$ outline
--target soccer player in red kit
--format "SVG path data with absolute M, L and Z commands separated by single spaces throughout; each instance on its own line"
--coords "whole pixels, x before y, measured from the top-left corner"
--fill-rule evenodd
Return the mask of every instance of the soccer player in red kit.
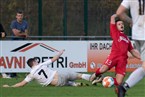
M 134 49 L 132 45 L 130 40 L 129 39 L 124 33 L 124 25 L 123 21 L 122 21 L 118 18 L 117 20 L 117 15 L 115 14 L 111 16 L 110 25 L 110 33 L 111 37 L 113 40 L 111 52 L 104 63 L 105 64 L 101 66 L 103 67 L 97 69 L 95 73 L 90 77 L 90 81 L 92 81 L 92 84 L 97 83 L 95 79 L 103 73 L 107 72 L 109 70 L 113 67 L 115 67 L 115 71 L 116 77 L 114 79 L 114 83 L 116 86 L 120 85 L 123 81 L 126 71 L 126 67 L 128 56 L 128 50 L 132 55 L 134 57 L 140 59 L 140 55 L 138 51 Z

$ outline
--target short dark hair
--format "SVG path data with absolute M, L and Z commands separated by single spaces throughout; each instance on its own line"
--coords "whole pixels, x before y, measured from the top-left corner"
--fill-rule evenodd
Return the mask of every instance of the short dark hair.
M 33 63 L 34 60 L 35 62 L 35 58 L 31 58 L 29 59 L 28 59 L 27 63 L 29 67 L 32 67 Z
M 19 9 L 18 9 L 16 13 L 23 14 L 23 10 Z
M 117 21 L 122 21 L 120 18 L 116 17 L 115 19 L 115 23 L 119 22 Z

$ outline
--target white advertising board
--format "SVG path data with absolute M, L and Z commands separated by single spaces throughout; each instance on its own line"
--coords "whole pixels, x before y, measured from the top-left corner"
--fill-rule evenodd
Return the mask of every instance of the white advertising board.
M 49 65 L 49 68 L 57 70 L 69 70 L 79 72 L 95 72 L 97 68 L 100 68 L 104 63 L 111 50 L 112 45 L 112 41 L 108 41 L 110 40 L 106 41 L 0 41 L 0 72 L 29 72 L 30 70 L 26 63 L 29 58 L 37 57 L 39 61 L 39 62 L 43 62 L 50 58 L 51 58 L 57 54 L 59 50 L 65 49 L 65 51 L 63 55 L 55 62 Z M 137 59 L 128 59 L 128 63 L 126 68 L 127 72 L 131 72 L 137 68 L 141 66 L 141 61 Z M 114 72 L 115 71 L 113 67 L 110 71 L 110 72 Z
M 49 68 L 63 70 L 72 70 L 78 72 L 87 72 L 87 50 L 87 46 L 86 42 L 80 41 L 0 41 L 0 72 L 29 72 L 30 70 L 26 63 L 29 58 L 36 57 L 38 58 L 39 62 L 43 62 L 50 58 L 51 58 L 58 53 L 58 50 L 66 49 L 63 55 L 55 62 L 49 65 Z

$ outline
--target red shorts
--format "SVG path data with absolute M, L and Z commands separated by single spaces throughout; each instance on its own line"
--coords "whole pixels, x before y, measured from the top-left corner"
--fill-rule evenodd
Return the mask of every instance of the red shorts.
M 108 57 L 104 63 L 104 64 L 108 66 L 110 70 L 112 67 L 115 67 L 115 73 L 117 74 L 121 74 L 125 76 L 126 72 L 126 69 L 127 59 L 120 57 L 112 58 L 114 57 L 109 56 Z

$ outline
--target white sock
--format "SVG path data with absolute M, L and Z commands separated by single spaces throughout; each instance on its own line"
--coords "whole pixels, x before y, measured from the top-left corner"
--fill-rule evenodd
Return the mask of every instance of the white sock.
M 76 83 L 73 81 L 67 81 L 69 82 L 65 85 L 68 86 L 76 86 Z
M 127 80 L 126 79 L 126 83 L 127 83 L 129 87 L 132 87 L 136 84 L 142 79 L 143 79 L 143 78 L 145 75 L 145 70 L 141 67 L 140 67 L 133 72 L 131 74 Z
M 89 81 L 91 75 L 87 74 L 82 74 L 82 79 Z

